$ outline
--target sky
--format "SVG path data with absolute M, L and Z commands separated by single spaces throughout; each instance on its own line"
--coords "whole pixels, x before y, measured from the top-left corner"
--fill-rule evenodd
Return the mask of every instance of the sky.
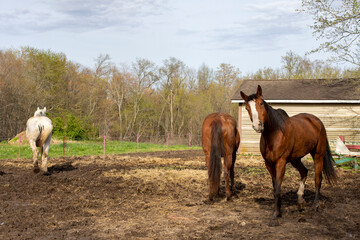
M 250 73 L 266 67 L 278 68 L 282 65 L 281 58 L 290 50 L 302 56 L 319 45 L 310 28 L 312 17 L 298 11 L 301 6 L 301 0 L 220 0 L 73 0 L 18 0 L 14 1 L 0 0 L 0 50 L 19 49 L 26 46 L 65 54 L 69 60 L 90 68 L 94 67 L 96 58 L 101 54 L 109 54 L 114 64 L 130 64 L 138 58 L 145 58 L 161 66 L 164 60 L 173 57 L 182 61 L 189 67 L 197 69 L 203 64 L 215 69 L 222 63 L 230 64 L 240 69 L 243 74 Z M 312 54 L 307 57 L 312 60 L 318 59 L 325 60 L 327 56 L 323 54 Z

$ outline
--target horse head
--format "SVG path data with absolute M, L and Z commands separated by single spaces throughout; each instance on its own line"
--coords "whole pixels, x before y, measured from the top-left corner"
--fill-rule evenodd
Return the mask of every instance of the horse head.
M 41 109 L 38 107 L 34 114 L 34 117 L 39 116 L 46 116 L 46 107 L 45 107 L 42 109 Z
M 262 90 L 260 85 L 258 85 L 257 92 L 256 94 L 252 94 L 249 96 L 244 93 L 245 92 L 240 92 L 241 96 L 245 102 L 245 107 L 248 112 L 249 115 L 252 122 L 252 127 L 256 132 L 261 133 L 264 131 L 264 124 L 266 120 L 267 115 L 267 111 L 265 107 L 265 103 L 263 99 L 262 98 Z

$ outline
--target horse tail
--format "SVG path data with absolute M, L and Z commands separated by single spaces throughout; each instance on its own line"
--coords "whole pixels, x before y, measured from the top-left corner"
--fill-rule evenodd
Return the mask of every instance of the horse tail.
M 337 181 L 337 174 L 336 174 L 334 166 L 335 162 L 332 156 L 330 148 L 328 141 L 328 139 L 326 139 L 326 149 L 324 158 L 323 163 L 323 171 L 327 179 L 330 184 L 335 184 Z
M 44 144 L 48 144 L 49 146 L 52 134 L 52 129 L 53 129 L 52 125 L 48 125 L 48 123 L 46 126 L 42 124 L 39 124 L 38 127 L 39 131 L 39 135 L 37 140 L 36 143 L 37 146 L 40 147 L 40 148 L 42 152 Z
M 217 195 L 220 184 L 221 168 L 221 156 L 223 155 L 224 151 L 224 147 L 222 133 L 222 125 L 220 121 L 218 120 L 214 120 L 211 124 L 211 142 L 210 159 L 208 171 L 210 190 L 210 196 L 214 196 Z

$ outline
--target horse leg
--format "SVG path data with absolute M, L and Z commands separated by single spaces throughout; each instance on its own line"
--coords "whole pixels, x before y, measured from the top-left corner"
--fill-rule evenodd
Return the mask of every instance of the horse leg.
M 42 149 L 42 165 L 41 167 L 43 172 L 46 173 L 48 172 L 47 166 L 48 164 L 48 157 L 50 142 L 51 138 L 51 134 L 46 140 L 43 145 L 41 149 Z
M 231 193 L 229 183 L 231 172 L 232 159 L 232 155 L 227 154 L 224 158 L 224 175 L 225 181 L 226 195 L 228 202 L 231 198 Z
M 270 174 L 272 178 L 272 181 L 273 189 L 275 188 L 275 184 L 276 170 L 274 164 L 271 162 L 265 161 L 265 163 L 266 167 Z
M 319 202 L 320 191 L 321 187 L 322 179 L 323 161 L 324 156 L 318 153 L 314 153 L 316 154 L 312 155 L 314 160 L 315 176 L 315 196 L 313 204 L 313 209 L 318 212 Z
M 281 200 L 280 196 L 281 190 L 281 186 L 283 179 L 285 173 L 286 161 L 285 159 L 280 159 L 276 162 L 275 166 L 276 170 L 276 175 L 274 183 L 274 212 L 272 216 L 272 218 L 269 224 L 269 226 L 279 226 L 278 217 L 281 217 Z
M 305 183 L 307 177 L 308 171 L 301 161 L 300 157 L 299 159 L 296 159 L 291 162 L 292 166 L 294 166 L 299 172 L 301 176 L 301 180 L 299 186 L 298 193 L 297 191 L 298 199 L 298 207 L 299 211 L 302 211 L 304 208 L 304 204 L 305 202 L 303 197 L 304 193 Z
M 231 190 L 233 195 L 236 195 L 235 189 L 234 174 L 234 169 L 236 158 L 236 151 L 234 151 L 232 155 L 232 163 L 230 168 L 230 172 L 231 186 Z
M 205 160 L 206 166 L 209 172 L 210 165 L 209 167 L 210 156 L 210 152 L 204 151 L 205 153 Z M 211 187 L 210 186 L 210 178 L 208 178 L 209 192 L 209 200 L 212 201 L 214 197 L 212 191 Z
M 29 140 L 29 143 L 33 153 L 33 159 L 34 173 L 38 173 L 39 172 L 38 161 L 38 154 L 39 154 L 38 150 L 36 146 L 36 142 L 33 140 Z
M 43 172 L 43 173 L 47 173 L 47 165 L 48 155 L 48 151 L 49 147 L 44 145 L 42 148 L 42 156 L 41 154 L 42 158 L 41 156 L 42 160 L 41 168 Z
M 210 153 L 205 153 L 205 161 L 207 168 L 209 167 L 210 155 Z

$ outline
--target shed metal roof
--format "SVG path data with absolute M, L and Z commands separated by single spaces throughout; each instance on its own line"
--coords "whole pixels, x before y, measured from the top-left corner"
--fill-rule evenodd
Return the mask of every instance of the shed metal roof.
M 258 85 L 261 86 L 264 99 L 270 103 L 360 103 L 360 79 L 301 79 L 299 80 L 244 80 L 243 82 L 233 95 L 232 99 L 232 103 L 242 103 L 244 102 L 240 95 L 240 91 L 242 91 L 248 95 L 255 93 Z

